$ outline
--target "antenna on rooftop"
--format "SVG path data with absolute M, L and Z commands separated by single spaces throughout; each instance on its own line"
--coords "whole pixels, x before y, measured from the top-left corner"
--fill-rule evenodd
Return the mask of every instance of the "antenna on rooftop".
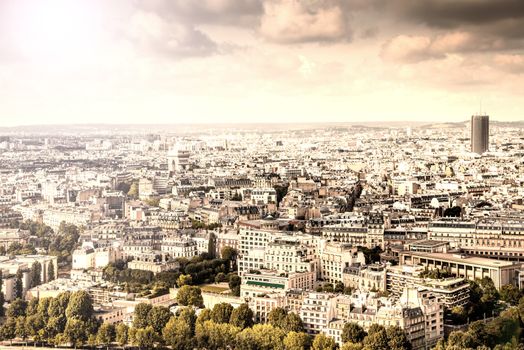
M 479 115 L 482 115 L 482 97 L 479 102 L 479 106 L 480 104 L 479 109 Z

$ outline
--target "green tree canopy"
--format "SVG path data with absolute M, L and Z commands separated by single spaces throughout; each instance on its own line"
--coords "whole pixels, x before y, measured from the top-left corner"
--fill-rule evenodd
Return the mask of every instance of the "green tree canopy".
M 303 323 L 300 317 L 300 316 L 293 312 L 289 312 L 284 318 L 283 322 L 282 327 L 286 332 L 303 332 L 304 328 Z
M 252 327 L 253 323 L 253 311 L 249 308 L 248 304 L 244 303 L 232 311 L 230 321 L 231 324 L 241 329 L 246 329 L 244 328 Z
M 177 300 L 180 305 L 187 306 L 192 306 L 203 307 L 203 300 L 200 288 L 195 286 L 188 286 L 186 285 L 181 287 L 178 291 L 177 296 Z
M 275 327 L 284 328 L 285 326 L 285 322 L 287 314 L 287 310 L 281 307 L 276 307 L 269 312 L 268 317 L 268 323 Z
M 140 303 L 135 306 L 133 322 L 133 327 L 137 329 L 144 328 L 145 328 L 149 325 L 149 321 L 148 320 L 149 314 L 152 309 L 152 305 L 147 303 Z
M 67 306 L 65 314 L 68 319 L 77 319 L 86 322 L 91 319 L 94 313 L 93 306 L 92 298 L 87 291 L 82 290 L 72 293 Z
M 286 350 L 304 350 L 308 349 L 311 345 L 311 339 L 309 335 L 302 332 L 298 332 L 292 331 L 288 333 L 284 339 L 284 345 Z
M 344 325 L 341 336 L 343 342 L 346 343 L 346 342 L 359 343 L 363 341 L 366 335 L 366 333 L 362 327 L 356 323 L 352 322 L 349 322 Z
M 25 300 L 19 299 L 15 299 L 10 303 L 8 308 L 7 309 L 6 316 L 8 317 L 15 318 L 26 315 L 27 302 Z
M 500 299 L 510 304 L 511 305 L 517 305 L 522 295 L 520 289 L 513 285 L 509 284 L 501 287 L 500 292 Z
M 115 326 L 112 324 L 106 323 L 104 323 L 99 327 L 96 338 L 96 343 L 99 345 L 107 346 L 111 343 L 116 340 L 116 335 Z
M 78 318 L 69 318 L 66 323 L 64 331 L 64 336 L 67 341 L 71 343 L 76 347 L 82 346 L 86 342 L 88 338 L 88 327 L 87 323 L 82 320 Z
M 368 334 L 365 338 L 363 342 L 364 348 L 366 350 L 389 350 L 389 341 L 386 330 L 383 326 L 378 325 L 374 324 L 368 329 Z
M 221 303 L 214 305 L 214 306 L 211 312 L 211 320 L 216 323 L 229 323 L 233 311 L 233 307 L 231 304 L 227 303 Z
M 116 326 L 115 333 L 115 339 L 118 344 L 122 346 L 125 346 L 128 342 L 128 336 L 129 328 L 124 323 L 120 323 Z
M 386 330 L 388 341 L 389 348 L 392 350 L 411 350 L 411 344 L 408 339 L 403 329 L 398 326 L 389 326 Z
M 172 315 L 168 308 L 163 306 L 153 306 L 149 312 L 147 317 L 148 325 L 152 327 L 159 336 L 162 334 L 162 330 L 170 319 Z
M 313 341 L 311 349 L 314 350 L 335 350 L 337 347 L 336 343 L 333 338 L 327 336 L 323 333 L 318 333 L 315 337 Z
M 150 349 L 154 347 L 154 345 L 158 340 L 156 333 L 152 327 L 150 326 L 145 327 L 147 328 L 142 328 L 136 329 L 136 331 L 134 335 L 134 345 L 138 346 L 140 348 Z
M 193 349 L 194 345 L 192 341 L 193 333 L 192 335 L 191 325 L 187 323 L 183 319 L 175 317 L 171 317 L 169 321 L 164 328 L 162 333 L 165 342 L 174 349 L 189 350 Z

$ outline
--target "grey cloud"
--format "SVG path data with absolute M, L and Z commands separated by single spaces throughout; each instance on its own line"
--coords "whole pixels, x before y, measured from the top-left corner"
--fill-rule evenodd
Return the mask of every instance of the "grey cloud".
M 478 26 L 492 24 L 501 21 L 513 19 L 524 19 L 524 1 L 520 0 L 428 0 L 424 1 L 416 0 L 393 0 L 388 2 L 389 7 L 404 14 L 404 15 L 432 26 L 446 28 L 456 28 L 465 25 L 474 25 Z
M 231 25 L 252 26 L 257 22 L 259 17 L 263 12 L 263 0 L 140 0 L 138 3 L 139 8 L 157 13 L 190 23 L 195 24 L 216 24 Z
M 425 1 L 411 0 L 392 0 L 382 5 L 392 13 L 405 20 L 427 25 L 432 28 L 447 30 L 465 30 L 477 34 L 479 38 L 487 37 L 493 40 L 493 50 L 505 50 L 517 47 L 524 48 L 524 0 L 429 0 Z M 503 40 L 504 45 L 500 45 Z
M 217 52 L 217 44 L 209 38 L 206 34 L 189 24 L 181 22 L 168 20 L 160 16 L 156 13 L 143 11 L 138 10 L 132 16 L 128 28 L 127 35 L 140 51 L 148 53 L 156 53 L 174 58 L 179 58 L 195 56 L 206 56 Z
M 349 13 L 343 4 L 343 1 L 293 0 L 266 0 L 264 4 L 264 13 L 261 18 L 259 32 L 261 36 L 270 41 L 285 44 L 289 44 L 313 42 L 329 42 L 350 41 L 352 38 L 352 32 L 349 22 Z
M 494 57 L 494 62 L 495 66 L 504 71 L 515 74 L 524 74 L 524 55 L 501 54 Z

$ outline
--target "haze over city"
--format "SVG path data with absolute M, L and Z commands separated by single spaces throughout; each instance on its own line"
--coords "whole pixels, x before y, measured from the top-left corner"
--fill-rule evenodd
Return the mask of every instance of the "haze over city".
M 0 0 L 0 265 L 0 349 L 279 350 L 524 350 L 524 0 Z
M 102 123 L 314 122 L 318 121 L 343 122 L 409 120 L 450 121 L 465 120 L 482 107 L 498 121 L 521 120 L 524 110 L 524 33 L 523 29 L 524 3 L 519 0 L 434 0 L 420 1 L 398 0 L 216 0 L 194 1 L 180 0 L 126 1 L 76 0 L 2 0 L 0 6 L 0 126 L 37 124 Z

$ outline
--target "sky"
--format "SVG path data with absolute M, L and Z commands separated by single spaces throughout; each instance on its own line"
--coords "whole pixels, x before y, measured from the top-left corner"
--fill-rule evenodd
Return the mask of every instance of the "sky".
M 462 121 L 479 112 L 487 113 L 494 119 L 503 121 L 524 120 L 524 0 L 126 0 L 0 0 L 0 126 L 40 124 L 117 123 L 357 122 L 376 121 Z

